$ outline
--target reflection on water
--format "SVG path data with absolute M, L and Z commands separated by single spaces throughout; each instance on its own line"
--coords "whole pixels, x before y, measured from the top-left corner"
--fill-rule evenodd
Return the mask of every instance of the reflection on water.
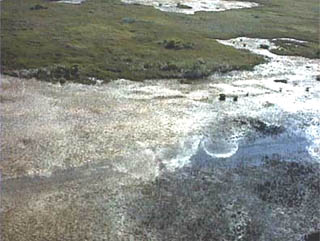
M 258 136 L 254 138 L 251 136 L 238 141 L 240 143 L 229 143 L 225 141 L 213 140 L 207 139 L 203 140 L 197 153 L 191 159 L 193 164 L 204 166 L 217 165 L 232 167 L 242 165 L 250 166 L 263 164 L 265 160 L 282 160 L 298 162 L 311 161 L 312 159 L 308 152 L 309 141 L 304 136 L 296 134 L 290 134 L 286 132 L 276 136 Z

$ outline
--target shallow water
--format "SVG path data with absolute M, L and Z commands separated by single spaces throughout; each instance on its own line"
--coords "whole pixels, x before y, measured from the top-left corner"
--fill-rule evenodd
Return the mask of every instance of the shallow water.
M 75 5 L 80 4 L 86 1 L 87 0 L 63 0 L 59 1 L 59 3 L 73 4 L 77 4 Z
M 183 1 L 177 0 L 122 0 L 122 2 L 129 4 L 139 4 L 148 6 L 152 6 L 162 11 L 168 12 L 172 12 L 186 14 L 193 14 L 200 11 L 206 11 L 213 12 L 224 11 L 232 9 L 236 9 L 257 7 L 258 5 L 257 3 L 240 1 L 211 0 L 204 0 L 200 1 L 194 0 L 181 0 Z M 76 4 L 81 4 L 87 0 L 60 0 L 59 3 Z M 180 3 L 183 7 L 178 7 Z
M 183 1 L 177 0 L 122 0 L 123 2 L 131 4 L 135 3 L 136 4 L 140 4 L 154 7 L 159 10 L 169 12 L 173 12 L 187 14 L 193 14 L 200 11 L 207 11 L 211 12 L 224 11 L 232 9 L 250 8 L 259 6 L 255 3 L 242 1 L 235 1 L 213 0 L 203 0 L 199 1 L 195 0 L 181 0 Z M 178 3 L 189 7 L 187 8 L 178 7 Z
M 205 80 L 200 80 L 190 84 L 181 84 L 179 80 L 147 80 L 143 82 L 135 82 L 121 79 L 102 85 L 91 86 L 69 83 L 60 86 L 34 80 L 24 80 L 6 76 L 1 79 L 2 95 L 4 102 L 0 105 L 2 117 L 2 151 L 1 155 L 2 185 L 2 220 L 5 239 L 12 240 L 53 240 L 70 236 L 70 240 L 180 240 L 187 232 L 188 240 L 198 240 L 195 236 L 217 231 L 211 227 L 221 227 L 220 233 L 227 241 L 230 230 L 237 238 L 239 233 L 233 233 L 240 221 L 245 234 L 249 223 L 257 226 L 260 237 L 249 240 L 289 240 L 300 241 L 303 235 L 319 230 L 317 171 L 310 163 L 319 163 L 320 123 L 319 97 L 320 85 L 315 78 L 319 61 L 296 57 L 281 57 L 260 49 L 259 44 L 265 40 L 243 38 L 225 42 L 249 48 L 269 57 L 270 62 L 256 67 L 253 71 L 236 71 L 224 74 L 216 74 Z M 270 166 L 260 164 L 268 160 L 282 160 Z M 273 79 L 287 79 L 287 84 L 275 83 Z M 219 101 L 219 93 L 227 94 L 226 101 Z M 233 96 L 238 96 L 238 101 L 233 101 Z M 305 87 L 312 87 L 307 93 Z
M 303 162 L 311 162 L 312 158 L 308 152 L 309 142 L 305 137 L 297 135 L 290 135 L 287 133 L 283 133 L 277 136 L 261 136 L 250 140 L 250 138 L 245 138 L 236 143 L 219 142 L 214 139 L 214 144 L 208 145 L 207 144 L 201 145 L 196 154 L 191 159 L 192 165 L 199 165 L 203 166 L 210 165 L 225 166 L 228 168 L 240 166 L 256 166 L 263 165 L 267 159 L 268 160 Z M 212 140 L 204 139 L 203 143 L 209 142 L 212 143 Z
M 267 63 L 256 66 L 253 71 L 235 71 L 225 74 L 215 74 L 209 78 L 209 87 L 230 96 L 225 103 L 219 103 L 220 107 L 219 112 L 225 116 L 223 121 L 212 124 L 208 123 L 207 128 L 193 157 L 176 167 L 190 164 L 197 159 L 211 161 L 224 159 L 226 163 L 230 164 L 245 162 L 249 164 L 259 164 L 265 157 L 276 158 L 288 161 L 319 161 L 320 126 L 319 122 L 320 112 L 319 103 L 320 83 L 315 79 L 319 72 L 320 61 L 296 56 L 279 56 L 259 47 L 263 44 L 269 45 L 271 49 L 276 47 L 270 40 L 242 38 L 227 40 L 219 40 L 220 43 L 251 51 L 269 58 Z M 251 118 L 262 122 L 267 126 L 275 125 L 285 129 L 284 133 L 269 135 L 256 131 L 254 126 L 247 123 L 238 126 L 233 121 Z M 232 96 L 239 96 L 240 101 L 232 102 Z M 278 83 L 273 80 L 287 80 L 287 83 Z M 306 91 L 307 87 L 311 89 Z
M 30 175 L 49 175 L 56 170 L 79 166 L 104 160 L 106 156 L 113 160 L 118 159 L 123 160 L 115 163 L 115 168 L 122 172 L 130 172 L 134 177 L 150 178 L 159 175 L 158 165 L 163 164 L 169 171 L 189 164 L 192 157 L 202 148 L 206 151 L 206 155 L 215 158 L 234 158 L 241 153 L 241 159 L 248 159 L 244 156 L 247 152 L 248 158 L 261 151 L 261 156 L 279 152 L 284 148 L 287 153 L 286 158 L 293 157 L 319 162 L 320 124 L 320 113 L 319 104 L 320 82 L 315 80 L 318 73 L 319 61 L 293 56 L 278 56 L 260 48 L 260 44 L 269 44 L 274 47 L 269 40 L 241 38 L 219 42 L 268 56 L 269 62 L 255 67 L 253 71 L 235 71 L 223 74 L 214 74 L 206 80 L 198 81 L 192 84 L 181 84 L 179 80 L 147 80 L 139 83 L 127 80 L 116 80 L 104 85 L 88 86 L 77 84 L 53 85 L 32 81 L 13 80 L 6 95 L 13 100 L 2 106 L 5 118 L 3 124 L 7 130 L 4 134 L 6 141 L 4 152 L 10 154 L 11 142 L 17 143 L 18 149 L 25 155 L 32 155 L 29 162 L 17 167 Z M 285 134 L 271 138 L 257 131 L 258 125 L 278 126 L 286 130 Z M 226 101 L 219 101 L 218 97 L 221 92 L 227 95 Z M 288 84 L 274 82 L 275 79 L 286 79 Z M 10 176 L 12 172 L 5 167 L 4 174 Z M 238 96 L 238 102 L 233 102 L 233 96 Z M 23 115 L 24 119 L 16 117 L 14 115 Z M 143 170 L 142 166 L 148 167 L 148 171 Z M 30 131 L 30 126 L 38 127 Z M 139 162 L 131 162 L 138 157 Z M 307 93 L 306 87 L 311 87 Z

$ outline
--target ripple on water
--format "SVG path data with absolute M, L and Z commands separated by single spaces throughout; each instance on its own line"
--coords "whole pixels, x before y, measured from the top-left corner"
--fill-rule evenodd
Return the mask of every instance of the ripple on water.
M 236 142 L 232 142 L 225 140 L 215 140 L 206 138 L 201 142 L 201 146 L 207 155 L 211 156 L 213 158 L 228 158 L 232 156 L 237 152 L 238 148 L 238 143 Z

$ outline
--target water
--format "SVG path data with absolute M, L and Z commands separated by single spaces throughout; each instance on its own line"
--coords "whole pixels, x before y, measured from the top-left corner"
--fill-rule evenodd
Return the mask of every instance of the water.
M 253 71 L 236 71 L 225 74 L 216 74 L 205 80 L 200 80 L 192 84 L 182 84 L 177 80 L 151 80 L 140 82 L 117 80 L 104 85 L 91 86 L 69 83 L 62 85 L 55 85 L 31 79 L 27 81 L 7 76 L 1 84 L 6 87 L 5 96 L 13 100 L 1 104 L 3 133 L 2 155 L 7 162 L 2 161 L 2 207 L 5 232 L 13 236 L 12 240 L 35 240 L 35 232 L 40 240 L 74 236 L 74 240 L 92 239 L 111 240 L 126 239 L 126 234 L 136 234 L 152 228 L 147 237 L 135 236 L 136 240 L 159 238 L 163 240 L 181 239 L 186 233 L 195 240 L 205 232 L 219 232 L 228 241 L 227 235 L 241 224 L 241 229 L 246 232 L 252 223 L 261 236 L 249 240 L 301 240 L 302 235 L 319 231 L 318 179 L 319 167 L 308 162 L 319 162 L 320 124 L 319 95 L 320 85 L 315 78 L 319 61 L 296 57 L 274 56 L 267 50 L 256 49 L 260 42 L 268 40 L 242 39 L 240 47 L 246 42 L 253 50 L 269 56 L 270 62 L 256 67 Z M 274 78 L 288 80 L 287 84 L 273 82 Z M 218 101 L 220 92 L 226 94 L 226 101 Z M 277 162 L 260 165 L 265 160 L 282 160 Z M 235 95 L 239 97 L 237 103 L 232 100 Z M 312 86 L 309 92 L 304 91 L 307 86 Z M 31 228 L 29 220 L 36 223 Z
M 312 161 L 312 158 L 309 153 L 307 148 L 310 143 L 304 136 L 298 135 L 291 135 L 287 132 L 276 136 L 261 136 L 254 138 L 245 138 L 237 143 L 228 142 L 208 139 L 204 139 L 197 152 L 191 159 L 192 165 L 211 166 L 209 165 L 225 166 L 229 168 L 240 166 L 258 166 L 262 164 L 267 160 L 274 160 L 279 161 L 283 160 L 288 161 L 301 162 Z
M 224 11 L 232 9 L 236 9 L 257 7 L 259 4 L 251 2 L 216 0 L 204 0 L 200 1 L 194 0 L 181 0 L 183 1 L 175 0 L 122 0 L 122 2 L 129 4 L 139 4 L 148 6 L 152 6 L 159 10 L 167 12 L 172 12 L 186 14 L 193 14 L 199 11 L 207 11 L 211 12 L 212 11 L 216 12 L 220 11 Z M 87 0 L 61 0 L 60 3 L 75 4 L 81 4 Z M 178 4 L 179 4 L 184 7 L 179 7 Z
M 86 1 L 87 0 L 62 0 L 58 2 L 61 3 L 74 4 L 78 5 L 76 4 L 80 4 Z
M 257 7 L 258 5 L 257 3 L 241 1 L 236 1 L 214 0 L 203 0 L 199 1 L 195 0 L 181 0 L 183 1 L 177 0 L 122 0 L 123 2 L 131 4 L 139 4 L 143 5 L 152 6 L 162 11 L 169 12 L 173 12 L 187 14 L 193 14 L 199 11 L 210 11 L 208 12 L 224 11 L 232 9 L 236 9 L 247 8 Z M 189 7 L 186 8 L 178 7 L 178 3 Z
M 223 160 L 224 164 L 231 166 L 242 164 L 259 165 L 267 158 L 289 161 L 298 161 L 319 162 L 320 158 L 319 152 L 320 142 L 320 112 L 319 103 L 320 83 L 315 79 L 319 72 L 320 61 L 316 59 L 311 59 L 295 56 L 279 56 L 268 51 L 277 47 L 268 39 L 255 39 L 243 37 L 229 40 L 217 40 L 223 44 L 233 46 L 240 49 L 245 49 L 264 56 L 268 59 L 267 63 L 256 66 L 253 71 L 235 71 L 228 73 L 216 73 L 209 78 L 209 88 L 216 90 L 227 95 L 227 101 L 218 103 L 214 99 L 214 105 L 219 105 L 212 111 L 217 111 L 216 115 L 211 116 L 217 120 L 208 123 L 197 149 L 188 161 L 183 161 L 184 165 L 197 163 L 203 165 Z M 233 102 L 231 96 L 239 96 L 239 102 Z M 269 49 L 261 49 L 261 44 L 269 45 Z M 286 80 L 286 83 L 277 82 L 273 80 Z M 273 133 L 272 128 L 280 131 Z M 223 114 L 223 120 L 218 119 Z M 289 39 L 293 41 L 301 42 L 302 41 Z M 182 167 L 181 163 L 176 167 Z

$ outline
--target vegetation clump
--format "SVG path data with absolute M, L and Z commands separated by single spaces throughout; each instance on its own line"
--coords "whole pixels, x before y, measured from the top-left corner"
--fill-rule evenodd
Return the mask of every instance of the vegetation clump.
M 52 82 L 58 82 L 63 83 L 67 81 L 86 83 L 89 83 L 90 78 L 81 75 L 79 69 L 78 65 L 74 65 L 70 67 L 68 67 L 61 65 L 52 65 L 54 66 L 32 69 L 23 69 L 18 71 L 8 72 L 4 73 L 14 76 L 28 79 L 35 78 L 36 78 L 43 81 Z
M 260 48 L 265 49 L 269 49 L 270 46 L 266 44 L 262 44 L 261 43 Z
M 265 137 L 266 135 L 273 136 L 278 135 L 284 132 L 285 130 L 285 128 L 284 127 L 280 125 L 280 126 L 272 124 L 269 124 L 261 120 L 254 118 L 244 117 L 240 117 L 238 118 L 233 121 L 241 126 L 247 126 L 258 133 L 260 133 L 264 135 Z
M 320 48 L 319 44 L 311 42 L 289 40 L 283 39 L 278 39 L 273 41 L 274 44 L 279 47 L 277 48 L 272 49 L 271 52 L 280 55 L 298 56 L 302 56 L 308 58 L 317 59 L 315 58 L 320 58 Z
M 274 82 L 276 83 L 280 83 L 287 84 L 288 82 L 288 80 L 284 79 L 275 79 Z
M 225 101 L 226 99 L 226 95 L 224 94 L 220 94 L 219 97 L 220 102 L 221 101 Z
M 162 43 L 166 49 L 172 49 L 176 50 L 187 49 L 192 49 L 194 46 L 194 44 L 189 42 L 184 42 L 183 40 L 177 39 L 172 39 L 168 40 L 164 40 Z
M 177 3 L 177 8 L 182 9 L 192 9 L 192 7 L 181 3 Z
M 48 7 L 43 6 L 39 4 L 36 4 L 36 5 L 30 8 L 30 10 L 37 10 L 48 9 Z

